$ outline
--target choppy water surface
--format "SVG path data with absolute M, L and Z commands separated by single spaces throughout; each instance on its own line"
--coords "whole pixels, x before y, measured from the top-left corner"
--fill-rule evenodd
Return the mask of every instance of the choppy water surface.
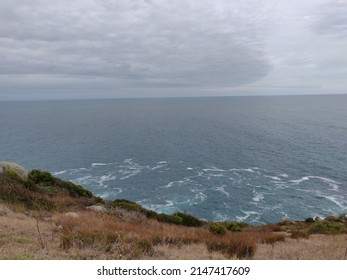
M 88 101 L 40 102 L 0 102 L 0 160 L 15 161 L 29 168 L 38 168 L 48 170 L 62 178 L 71 180 L 88 188 L 96 194 L 108 199 L 123 198 L 133 200 L 148 208 L 161 212 L 186 211 L 204 219 L 213 220 L 229 219 L 257 223 L 276 222 L 285 218 L 294 219 L 343 213 L 347 211 L 347 96 L 304 96 L 300 97 L 255 97 L 155 99 Z

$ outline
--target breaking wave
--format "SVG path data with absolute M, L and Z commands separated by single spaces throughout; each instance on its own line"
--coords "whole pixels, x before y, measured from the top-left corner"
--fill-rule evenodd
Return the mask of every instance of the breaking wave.
M 276 222 L 284 218 L 301 219 L 312 216 L 324 216 L 341 213 L 347 210 L 347 194 L 345 185 L 332 179 L 321 176 L 309 175 L 296 178 L 288 172 L 275 173 L 258 167 L 236 168 L 221 168 L 213 165 L 201 166 L 187 165 L 183 162 L 172 162 L 166 160 L 145 164 L 129 158 L 119 162 L 105 163 L 93 163 L 89 166 L 75 169 L 57 171 L 53 174 L 86 187 L 97 195 L 108 199 L 125 198 L 136 201 L 145 207 L 160 212 L 171 213 L 177 211 L 186 211 L 206 220 L 236 220 L 261 224 L 261 223 Z

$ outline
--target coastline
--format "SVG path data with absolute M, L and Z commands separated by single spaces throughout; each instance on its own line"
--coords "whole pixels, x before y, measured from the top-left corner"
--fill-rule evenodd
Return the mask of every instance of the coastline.
M 28 172 L 28 178 L 23 178 L 10 169 L 0 172 L 0 242 L 1 248 L 0 259 L 347 259 L 347 215 L 326 217 L 325 220 L 308 218 L 304 221 L 281 221 L 276 224 L 257 226 L 231 221 L 217 222 L 200 220 L 187 213 L 161 214 L 144 208 L 134 202 L 122 199 L 111 201 L 107 201 L 95 196 L 81 186 L 57 178 L 46 172 L 35 170 Z

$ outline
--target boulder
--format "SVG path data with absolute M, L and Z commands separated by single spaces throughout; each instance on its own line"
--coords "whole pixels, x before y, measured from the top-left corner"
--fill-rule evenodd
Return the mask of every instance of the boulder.
M 0 203 L 0 216 L 4 216 L 9 214 L 11 211 L 10 209 L 9 209 L 4 205 Z
M 11 170 L 18 174 L 22 179 L 26 180 L 29 172 L 23 167 L 15 163 L 11 162 L 0 162 L 0 173 L 1 173 L 7 170 Z
M 65 216 L 70 217 L 77 219 L 81 217 L 80 216 L 77 212 L 69 212 L 65 213 Z
M 107 212 L 107 210 L 104 206 L 96 205 L 91 205 L 93 206 L 88 206 L 87 209 L 90 210 L 97 212 Z

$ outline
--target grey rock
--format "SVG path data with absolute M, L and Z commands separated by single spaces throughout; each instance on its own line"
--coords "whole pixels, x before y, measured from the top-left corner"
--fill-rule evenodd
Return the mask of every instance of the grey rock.
M 90 210 L 97 212 L 107 212 L 107 210 L 104 206 L 96 205 L 91 205 L 93 206 L 88 206 L 87 209 Z
M 77 212 L 69 212 L 65 213 L 65 216 L 75 218 L 77 219 L 81 217 L 80 216 Z
M 58 226 L 53 227 L 53 231 L 56 232 L 62 231 L 63 230 L 63 226 L 62 225 L 58 225 Z
M 12 212 L 11 210 L 4 205 L 0 203 L 0 216 L 4 216 L 7 215 L 11 212 Z
M 15 163 L 11 162 L 0 162 L 0 173 L 1 173 L 7 170 L 11 170 L 17 173 L 21 178 L 26 180 L 29 172 L 23 167 Z

